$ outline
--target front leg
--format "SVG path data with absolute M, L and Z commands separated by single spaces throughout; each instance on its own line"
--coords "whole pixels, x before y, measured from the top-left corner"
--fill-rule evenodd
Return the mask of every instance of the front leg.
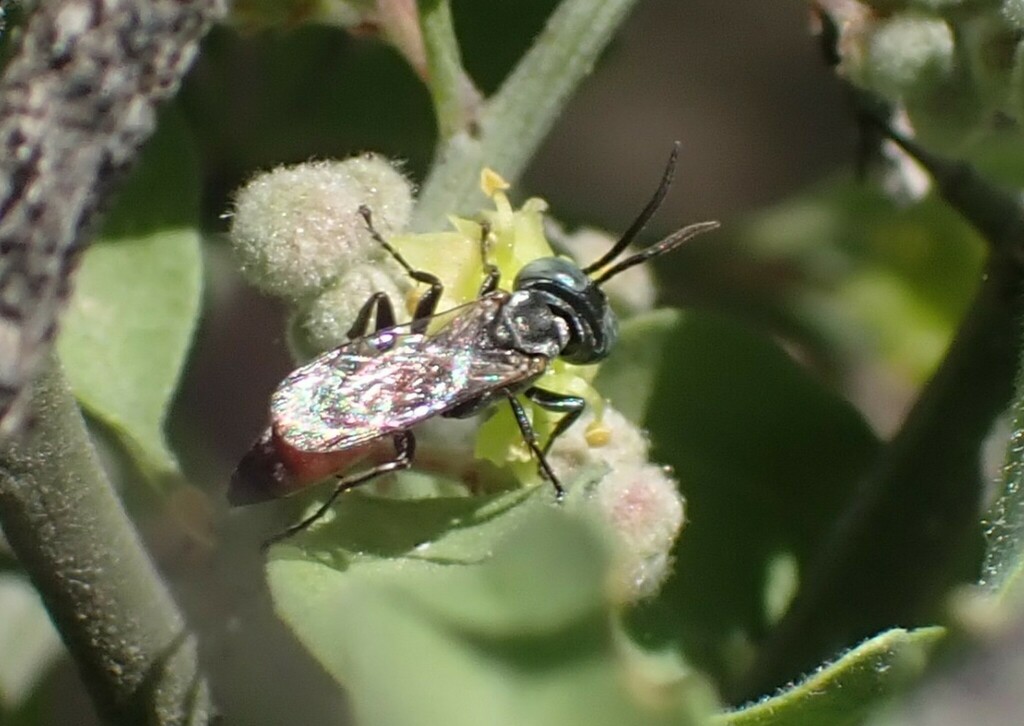
M 558 478 L 548 463 L 544 450 L 539 446 L 535 432 L 524 409 L 513 392 L 506 390 L 505 394 L 511 407 L 516 421 L 524 440 L 538 461 L 541 472 L 551 483 L 556 491 L 556 498 L 561 501 L 564 497 L 565 491 Z
M 405 271 L 414 281 L 429 285 L 429 289 L 419 300 L 413 314 L 410 330 L 414 333 L 425 333 L 431 319 L 435 313 L 443 292 L 443 285 L 438 277 L 428 272 L 414 269 L 402 255 L 388 242 L 383 238 L 373 225 L 371 210 L 364 205 L 359 207 L 359 212 L 364 219 L 368 230 L 373 238 Z
M 531 387 L 524 392 L 525 397 L 545 410 L 565 414 L 556 424 L 543 448 L 544 455 L 549 452 L 553 444 L 582 414 L 586 406 L 584 399 L 577 396 L 558 393 L 535 387 Z

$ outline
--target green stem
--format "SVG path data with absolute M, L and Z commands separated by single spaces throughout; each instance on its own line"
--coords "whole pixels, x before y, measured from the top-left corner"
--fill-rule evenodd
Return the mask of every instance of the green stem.
M 1024 352 L 1022 354 L 1012 407 L 1011 437 L 1007 450 L 1007 458 L 1001 492 L 988 514 L 987 547 L 983 563 L 981 585 L 1003 598 L 1019 596 L 1024 580 Z
M 458 43 L 455 33 L 449 2 L 445 0 L 419 0 L 420 26 L 424 45 L 428 75 L 428 87 L 432 97 L 441 145 L 458 132 L 464 130 L 472 122 L 481 99 L 463 67 Z
M 81 415 L 58 365 L 53 365 L 34 382 L 30 428 L 19 440 L 0 445 L 0 524 L 15 554 L 38 589 L 51 616 L 75 660 L 100 714 L 111 722 L 129 724 L 209 724 L 213 718 L 208 688 L 198 665 L 196 645 L 97 460 Z
M 20 572 L 21 570 L 19 563 L 13 556 L 13 554 L 8 552 L 4 549 L 0 549 L 0 573 L 9 572 Z
M 981 495 L 980 450 L 993 422 L 1009 403 L 1017 368 L 1020 322 L 1024 314 L 1024 275 L 1021 264 L 1024 235 L 1024 207 L 1018 195 L 989 184 L 966 165 L 937 158 L 909 140 L 891 134 L 884 122 L 878 125 L 926 167 L 946 201 L 983 235 L 993 250 L 974 301 L 939 368 L 923 390 L 896 437 L 889 443 L 856 495 L 856 499 L 821 548 L 821 554 L 803 578 L 805 583 L 793 604 L 759 651 L 757 660 L 732 694 L 738 701 L 759 695 L 813 667 L 822 657 L 886 628 L 932 621 L 944 592 L 968 575 L 967 559 L 976 541 Z
M 531 48 L 479 115 L 479 129 L 462 129 L 440 144 L 434 164 L 422 188 L 413 222 L 414 230 L 425 231 L 439 228 L 450 213 L 470 213 L 486 201 L 479 189 L 479 173 L 485 165 L 493 168 L 510 181 L 517 179 L 549 130 L 576 87 L 584 79 L 636 0 L 562 0 Z
M 943 198 L 972 225 L 976 228 L 990 246 L 994 254 L 1005 256 L 1010 261 L 1024 262 L 1024 204 L 1021 199 L 1020 190 L 1008 190 L 997 187 L 982 177 L 966 162 L 947 160 L 930 152 L 913 140 L 884 127 L 887 135 L 927 170 L 937 185 Z M 870 117 L 876 124 L 880 122 L 874 117 Z
M 963 578 L 963 555 L 977 531 L 983 482 L 979 469 L 979 449 L 996 416 L 1004 410 L 1010 398 L 1017 361 L 1016 341 L 1023 311 L 1020 268 L 1000 258 L 989 263 L 983 284 L 945 359 L 857 495 L 856 500 L 822 548 L 822 554 L 806 575 L 799 595 L 760 651 L 756 663 L 734 693 L 738 701 L 753 698 L 812 668 L 826 656 L 889 627 L 933 622 L 933 609 L 947 589 Z

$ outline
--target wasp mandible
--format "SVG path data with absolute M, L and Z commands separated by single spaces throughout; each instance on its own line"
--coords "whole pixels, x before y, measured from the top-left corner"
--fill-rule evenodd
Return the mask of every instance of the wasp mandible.
M 564 257 L 543 257 L 527 263 L 517 272 L 511 292 L 499 289 L 500 271 L 488 260 L 486 228 L 480 238 L 484 277 L 476 300 L 438 314 L 437 309 L 444 287 L 437 276 L 414 268 L 374 227 L 370 209 L 359 209 L 372 236 L 415 282 L 428 286 L 407 324 L 397 325 L 392 301 L 382 292 L 372 294 L 360 310 L 343 344 L 293 371 L 279 385 L 270 399 L 271 424 L 236 467 L 227 495 L 231 505 L 244 505 L 286 496 L 332 476 L 340 478 L 333 492 L 317 510 L 270 541 L 277 541 L 301 531 L 323 516 L 340 493 L 385 474 L 412 466 L 417 442 L 411 427 L 433 417 L 466 418 L 507 400 L 524 440 L 560 499 L 565 491 L 545 457 L 553 442 L 579 418 L 586 405 L 581 397 L 546 390 L 534 384 L 556 357 L 573 364 L 594 364 L 607 356 L 617 339 L 617 321 L 600 285 L 627 269 L 671 251 L 697 235 L 718 227 L 718 222 L 701 222 L 678 230 L 647 249 L 615 262 L 658 209 L 672 183 L 680 147 L 676 142 L 655 194 L 620 239 L 601 258 L 582 268 Z M 518 395 L 549 411 L 562 414 L 545 444 L 541 446 Z M 349 474 L 358 463 L 369 467 Z

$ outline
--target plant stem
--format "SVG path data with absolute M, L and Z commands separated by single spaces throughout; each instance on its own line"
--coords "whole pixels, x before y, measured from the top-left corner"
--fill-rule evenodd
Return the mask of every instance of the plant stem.
M 1007 448 L 1007 457 L 1000 494 L 986 516 L 989 525 L 986 533 L 987 545 L 980 584 L 988 590 L 1005 599 L 1019 597 L 1024 577 L 1024 352 L 1022 352 L 1012 407 L 1011 438 Z
M 479 188 L 479 173 L 485 165 L 493 168 L 510 182 L 518 178 L 578 84 L 589 74 L 596 60 L 637 0 L 605 0 L 597 4 L 591 0 L 564 0 L 548 20 L 543 31 L 492 99 L 486 104 L 479 117 L 479 130 L 463 128 L 439 144 L 435 162 L 422 188 L 412 225 L 417 232 L 440 228 L 448 215 L 471 212 L 485 201 Z
M 71 286 L 69 279 L 103 205 L 135 159 L 139 148 L 154 130 L 157 105 L 173 95 L 194 58 L 206 29 L 226 12 L 226 0 L 53 0 L 34 4 L 15 53 L 0 76 L 0 236 L 4 252 L 0 257 L 0 408 L 0 436 L 17 432 L 28 399 L 26 392 L 37 369 L 46 361 L 56 328 L 57 316 Z
M 468 128 L 473 122 L 481 97 L 464 70 L 454 27 L 449 2 L 445 0 L 419 0 L 420 26 L 424 44 L 428 74 L 428 86 L 433 102 L 441 145 L 458 132 Z
M 982 234 L 991 247 L 991 255 L 973 303 L 939 367 L 925 387 L 897 435 L 889 443 L 803 579 L 805 583 L 791 607 L 760 650 L 756 661 L 732 694 L 738 701 L 757 696 L 810 668 L 830 652 L 891 626 L 909 626 L 931 619 L 943 593 L 965 577 L 967 556 L 977 531 L 983 482 L 980 471 L 980 449 L 994 421 L 1010 402 L 1019 356 L 1020 321 L 1024 315 L 1024 271 L 1021 264 L 1024 241 L 1024 206 L 1017 194 L 995 187 L 978 176 L 968 165 L 945 160 L 894 134 L 881 121 L 877 124 L 931 173 L 943 198 Z M 848 624 L 838 633 L 835 623 Z
M 78 407 L 57 364 L 52 364 L 33 386 L 31 427 L 20 439 L 0 445 L 0 523 L 14 552 L 35 585 L 73 658 L 101 716 L 117 724 L 208 724 L 213 719 L 206 680 L 199 668 L 195 643 L 98 462 Z

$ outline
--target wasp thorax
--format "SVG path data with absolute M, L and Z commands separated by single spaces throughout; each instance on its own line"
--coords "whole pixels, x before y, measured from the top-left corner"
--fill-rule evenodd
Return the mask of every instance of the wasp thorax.
M 561 258 L 550 257 L 532 261 L 522 268 L 516 278 L 514 286 L 517 291 L 527 291 L 543 300 L 547 308 L 564 323 L 568 332 L 568 338 L 559 355 L 569 363 L 586 364 L 597 362 L 607 356 L 617 337 L 617 322 L 604 294 L 596 283 L 571 261 Z
M 570 331 L 563 321 L 553 313 L 544 298 L 529 291 L 518 291 L 509 296 L 507 301 L 499 310 L 492 329 L 493 340 L 500 347 L 513 349 L 529 355 L 542 355 L 548 358 L 556 358 L 570 341 Z

